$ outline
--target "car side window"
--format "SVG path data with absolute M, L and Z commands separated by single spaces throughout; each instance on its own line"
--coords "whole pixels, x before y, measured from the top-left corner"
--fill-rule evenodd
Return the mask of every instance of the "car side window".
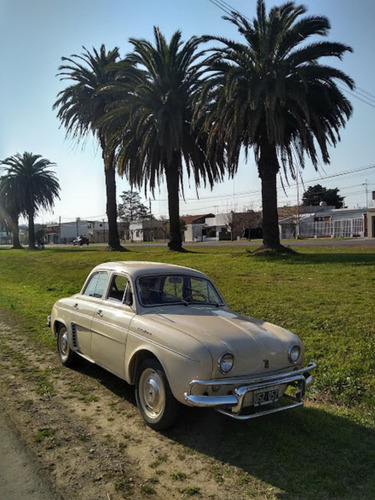
M 122 302 L 124 299 L 124 295 L 125 291 L 129 291 L 130 283 L 129 279 L 123 275 L 113 275 L 109 289 L 108 298 L 109 299 Z
M 83 295 L 92 296 L 92 297 L 101 298 L 105 290 L 108 279 L 108 274 L 105 272 L 99 272 L 93 274 L 87 284 L 83 291 Z

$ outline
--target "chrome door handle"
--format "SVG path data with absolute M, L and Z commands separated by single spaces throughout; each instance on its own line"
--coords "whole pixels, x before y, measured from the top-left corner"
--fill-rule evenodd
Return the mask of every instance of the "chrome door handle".
M 100 309 L 96 311 L 96 314 L 101 317 L 103 316 L 102 309 L 101 311 Z
M 76 309 L 78 309 L 79 308 L 78 303 L 75 303 L 73 307 Z

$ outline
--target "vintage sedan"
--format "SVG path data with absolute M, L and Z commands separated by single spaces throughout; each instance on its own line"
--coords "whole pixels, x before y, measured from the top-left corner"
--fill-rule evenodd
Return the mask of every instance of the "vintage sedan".
M 80 293 L 58 300 L 54 305 L 48 321 L 57 340 L 58 354 L 63 365 L 68 366 L 81 357 L 99 365 L 135 387 L 136 402 L 142 416 L 149 426 L 157 430 L 165 429 L 174 423 L 183 405 L 213 408 L 224 414 L 237 419 L 247 419 L 300 406 L 307 386 L 313 381 L 310 373 L 316 364 L 303 365 L 304 349 L 300 338 L 283 328 L 230 311 L 217 289 L 206 275 L 194 269 L 175 265 L 147 262 L 122 261 L 105 263 L 93 268 Z

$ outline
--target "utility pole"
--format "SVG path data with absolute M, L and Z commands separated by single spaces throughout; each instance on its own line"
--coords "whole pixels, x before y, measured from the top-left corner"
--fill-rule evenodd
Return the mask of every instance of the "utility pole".
M 364 188 L 365 186 L 366 196 L 366 208 L 368 208 L 368 180 L 367 178 L 365 183 L 363 183 Z

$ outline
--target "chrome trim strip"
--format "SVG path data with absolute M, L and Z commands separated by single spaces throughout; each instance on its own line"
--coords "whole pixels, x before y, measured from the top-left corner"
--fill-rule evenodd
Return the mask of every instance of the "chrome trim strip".
M 238 399 L 236 395 L 211 396 L 197 395 L 188 395 L 186 392 L 184 395 L 186 401 L 187 401 L 195 406 L 202 407 L 228 406 L 233 406 L 238 404 Z
M 305 373 L 316 368 L 316 363 L 311 363 L 306 367 L 298 370 L 292 371 L 285 373 L 280 373 L 272 375 L 265 375 L 261 377 L 254 378 L 250 377 L 242 378 L 227 378 L 223 379 L 203 380 L 196 379 L 191 381 L 189 385 L 189 394 L 191 394 L 194 385 L 200 385 L 205 387 L 215 385 L 219 386 L 232 385 L 238 386 L 247 385 L 252 385 L 265 383 L 270 382 L 278 382 L 282 384 L 284 379 Z
M 66 307 L 59 306 L 59 309 L 73 315 L 91 320 L 92 320 L 93 316 L 89 314 L 83 313 L 79 311 L 70 309 Z

